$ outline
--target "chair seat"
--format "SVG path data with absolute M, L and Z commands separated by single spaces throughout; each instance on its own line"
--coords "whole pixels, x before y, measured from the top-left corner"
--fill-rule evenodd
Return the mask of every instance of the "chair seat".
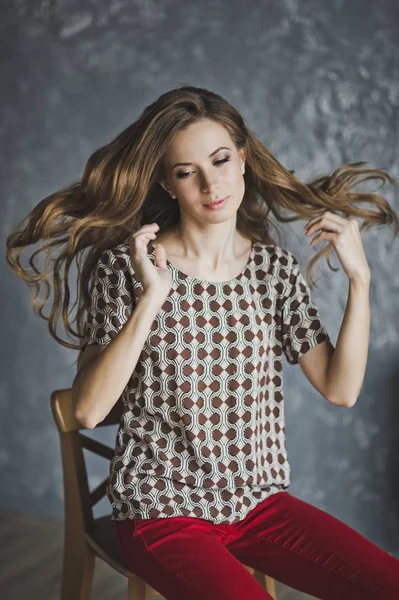
M 137 577 L 137 575 L 131 571 L 121 553 L 117 540 L 114 521 L 112 522 L 110 514 L 100 518 L 94 519 L 92 530 L 84 535 L 90 545 L 100 557 L 119 572 L 128 577 Z M 256 571 L 251 567 L 244 565 L 252 575 Z
M 85 533 L 85 537 L 90 545 L 100 557 L 119 572 L 128 577 L 137 577 L 137 575 L 130 570 L 123 557 L 118 544 L 115 528 L 115 522 L 111 520 L 111 516 L 107 515 L 100 518 L 94 519 L 93 527 L 90 531 Z

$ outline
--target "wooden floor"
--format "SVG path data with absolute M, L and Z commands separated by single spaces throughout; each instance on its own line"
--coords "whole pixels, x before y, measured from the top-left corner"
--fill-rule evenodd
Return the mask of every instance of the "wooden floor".
M 25 515 L 17 512 L 1 509 L 0 514 L 0 598 L 7 600 L 59 600 L 62 564 L 63 524 L 58 521 Z M 127 579 L 112 569 L 102 561 L 97 559 L 92 594 L 92 600 L 122 600 L 126 598 L 127 588 Z M 278 600 L 312 600 L 312 597 L 290 589 L 276 580 L 276 591 Z

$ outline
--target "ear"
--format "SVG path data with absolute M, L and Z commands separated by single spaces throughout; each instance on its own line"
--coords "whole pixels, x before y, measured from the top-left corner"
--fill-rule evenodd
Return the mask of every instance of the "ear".
M 168 190 L 165 182 L 163 181 L 158 181 L 158 183 L 164 190 L 168 192 L 170 190 Z
M 245 153 L 244 149 L 240 149 L 242 150 L 239 150 L 240 159 L 242 164 L 242 174 L 246 173 L 245 172 Z
M 176 198 L 175 197 L 172 193 L 167 185 L 166 181 L 162 181 L 164 180 L 158 182 L 167 193 L 171 195 L 172 198 Z

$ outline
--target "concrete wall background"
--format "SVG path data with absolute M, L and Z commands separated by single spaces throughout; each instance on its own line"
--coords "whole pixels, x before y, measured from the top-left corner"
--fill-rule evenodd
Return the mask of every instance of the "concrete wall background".
M 0 57 L 2 69 L 0 142 L 2 153 L 1 169 L 2 238 L 44 197 L 79 177 L 89 155 L 136 119 L 144 107 L 169 88 L 187 84 L 205 87 L 223 95 L 239 109 L 247 122 L 281 162 L 305 181 L 330 172 L 345 162 L 368 161 L 369 168 L 383 168 L 398 179 L 398 113 L 399 97 L 398 52 L 399 7 L 395 0 L 332 0 L 328 3 L 292 0 L 210 1 L 189 3 L 178 0 L 83 1 L 5 0 L 0 7 Z M 385 228 L 363 234 L 363 242 L 372 273 L 371 292 L 371 336 L 367 372 L 362 392 L 354 408 L 347 410 L 328 404 L 312 387 L 298 367 L 285 366 L 285 400 L 287 445 L 292 471 L 291 493 L 333 514 L 399 558 L 399 476 L 397 465 L 399 446 L 398 293 L 399 287 L 398 240 L 391 244 L 393 230 Z M 46 323 L 33 314 L 28 288 L 11 273 L 4 260 L 4 246 L 1 267 L 3 330 L 0 395 L 0 506 L 63 519 L 62 474 L 58 438 L 48 402 L 53 389 L 71 386 L 77 354 L 57 344 L 48 333 Z M 335 344 L 346 306 L 348 283 L 342 268 L 335 274 L 323 264 L 317 267 L 319 286 L 312 294 Z M 284 226 L 284 245 L 295 254 L 304 270 L 313 253 L 299 223 Z M 90 461 L 93 486 L 108 473 L 104 460 Z M 114 445 L 116 429 L 90 431 L 92 436 Z M 398 191 L 387 185 L 382 192 L 398 211 Z M 98 515 L 110 512 L 107 500 L 97 508 Z

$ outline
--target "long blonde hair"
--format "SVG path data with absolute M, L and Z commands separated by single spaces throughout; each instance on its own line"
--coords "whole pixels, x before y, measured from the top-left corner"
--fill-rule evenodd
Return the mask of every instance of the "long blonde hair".
M 363 181 L 375 179 L 396 184 L 395 180 L 383 170 L 363 168 L 364 162 L 346 164 L 338 168 L 329 176 L 321 177 L 306 184 L 283 166 L 247 126 L 235 108 L 219 95 L 202 88 L 185 86 L 166 92 L 144 109 L 140 117 L 113 140 L 93 153 L 87 161 L 81 179 L 45 197 L 7 237 L 7 262 L 19 278 L 25 281 L 31 290 L 34 312 L 47 321 L 51 336 L 66 348 L 80 349 L 87 312 L 90 304 L 91 283 L 96 263 L 103 251 L 124 241 L 144 224 L 155 222 L 160 226 L 159 235 L 177 224 L 180 214 L 177 200 L 171 198 L 158 182 L 166 178 L 163 167 L 163 156 L 177 132 L 204 117 L 224 125 L 238 150 L 245 148 L 245 193 L 237 214 L 236 228 L 246 237 L 256 242 L 276 244 L 271 234 L 270 212 L 278 222 L 288 222 L 320 216 L 325 210 L 342 212 L 342 216 L 360 218 L 363 222 L 360 229 L 368 229 L 374 225 L 394 225 L 394 238 L 399 234 L 399 218 L 386 199 L 375 193 L 354 192 L 354 188 Z M 73 307 L 78 306 L 74 319 L 69 323 L 70 308 L 69 271 L 75 257 L 77 269 L 77 299 Z M 331 269 L 330 258 L 333 243 L 328 243 L 310 261 L 306 274 L 311 288 L 315 283 L 311 274 L 314 263 L 324 255 Z M 30 271 L 23 267 L 19 259 L 26 247 L 42 241 L 43 245 L 29 256 Z M 56 328 L 60 313 L 70 343 L 57 336 Z M 52 289 L 55 294 L 49 317 L 42 314 Z M 35 257 L 43 252 L 47 260 L 42 271 L 34 262 Z M 373 204 L 377 211 L 354 206 L 361 203 Z M 41 283 L 46 289 L 45 297 L 39 301 Z M 77 330 L 72 329 L 76 321 Z

